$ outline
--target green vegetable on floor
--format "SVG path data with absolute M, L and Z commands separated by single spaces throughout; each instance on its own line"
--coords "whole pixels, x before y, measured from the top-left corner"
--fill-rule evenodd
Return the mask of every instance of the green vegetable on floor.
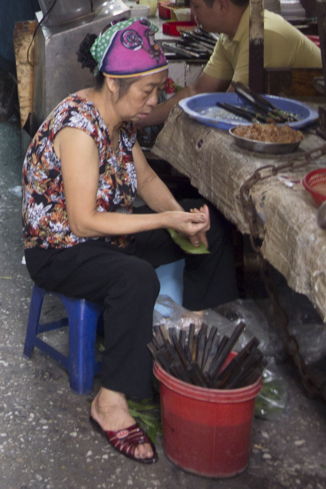
M 187 238 L 176 231 L 170 228 L 167 229 L 172 239 L 181 249 L 187 253 L 192 254 L 207 254 L 211 253 L 209 251 L 204 244 L 201 243 L 198 247 L 194 246 L 190 242 Z
M 139 401 L 135 401 L 128 399 L 128 404 L 129 412 L 136 420 L 149 437 L 153 443 L 155 443 L 158 435 L 159 437 L 162 433 L 160 414 L 160 408 L 159 404 L 147 399 Z

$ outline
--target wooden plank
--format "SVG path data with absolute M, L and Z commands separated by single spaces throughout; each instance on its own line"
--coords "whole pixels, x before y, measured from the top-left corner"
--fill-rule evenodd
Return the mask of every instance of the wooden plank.
M 319 94 L 314 83 L 315 78 L 321 77 L 324 71 L 320 68 L 267 68 L 265 71 L 265 93 L 288 97 L 303 97 L 318 96 Z
M 258 93 L 263 93 L 264 89 L 264 31 L 263 0 L 250 0 L 250 9 L 249 32 L 249 87 L 254 91 Z
M 319 108 L 319 126 L 317 129 L 317 133 L 324 139 L 326 139 L 326 108 L 320 107 Z
M 324 93 L 326 96 L 326 0 L 316 0 L 316 8 L 318 27 L 322 57 L 323 75 L 323 83 L 319 84 L 323 87 Z M 319 125 L 318 132 L 320 136 L 326 139 L 326 109 L 323 107 L 319 107 Z
M 324 84 L 325 96 L 326 94 L 326 0 L 316 0 L 316 7 L 318 27 L 318 31 L 320 39 L 320 44 L 322 57 L 322 61 L 324 80 Z
M 34 46 L 33 35 L 37 26 L 37 21 L 22 21 L 15 24 L 13 37 L 16 65 L 18 92 L 20 111 L 20 119 L 21 127 L 24 126 L 32 109 L 33 87 Z

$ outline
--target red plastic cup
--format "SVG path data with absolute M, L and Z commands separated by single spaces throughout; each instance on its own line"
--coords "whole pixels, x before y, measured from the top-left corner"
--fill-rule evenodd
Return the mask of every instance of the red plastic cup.
M 326 168 L 320 168 L 311 171 L 305 175 L 302 181 L 304 187 L 312 196 L 314 200 L 318 206 L 322 204 L 326 199 Z

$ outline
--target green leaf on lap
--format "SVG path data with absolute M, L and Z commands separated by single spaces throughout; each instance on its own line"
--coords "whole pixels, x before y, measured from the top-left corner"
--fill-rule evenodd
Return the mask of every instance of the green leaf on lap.
M 176 231 L 170 228 L 167 229 L 172 239 L 181 249 L 187 253 L 192 254 L 208 254 L 210 253 L 206 246 L 202 243 L 197 247 L 191 244 L 191 243 L 187 238 Z

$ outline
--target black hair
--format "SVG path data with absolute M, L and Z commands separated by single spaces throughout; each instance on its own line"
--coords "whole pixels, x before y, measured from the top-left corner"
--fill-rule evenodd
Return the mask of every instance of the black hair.
M 243 7 L 248 5 L 249 4 L 249 0 L 230 0 L 233 4 L 239 7 Z
M 243 7 L 248 5 L 249 4 L 249 0 L 230 0 L 233 4 L 239 7 Z M 215 1 L 216 0 L 204 0 L 204 2 L 208 7 L 212 7 Z
M 95 34 L 87 34 L 81 43 L 77 52 L 77 61 L 81 64 L 82 68 L 88 68 L 93 74 L 96 70 L 97 66 L 97 62 L 93 57 L 90 51 L 90 49 L 97 37 Z M 102 73 L 98 72 L 95 76 L 95 82 L 96 88 L 101 88 L 104 82 L 104 77 Z

